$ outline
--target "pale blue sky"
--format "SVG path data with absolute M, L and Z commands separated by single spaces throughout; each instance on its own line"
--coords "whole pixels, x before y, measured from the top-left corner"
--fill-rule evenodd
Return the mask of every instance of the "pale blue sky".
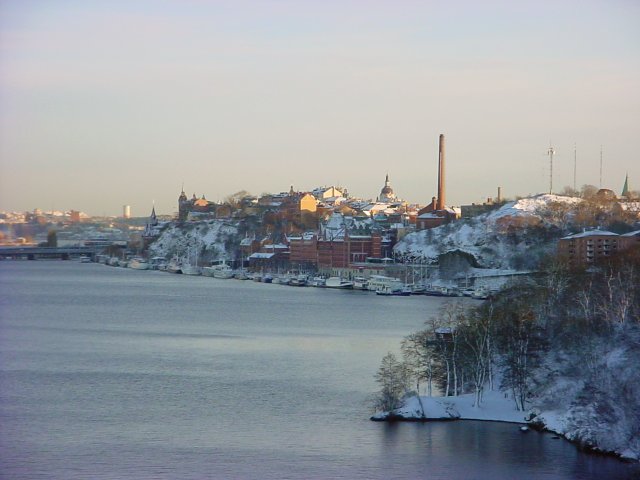
M 599 183 L 600 144 L 604 149 L 604 186 L 620 191 L 627 170 L 632 188 L 640 188 L 640 5 L 637 1 L 434 2 L 402 1 L 45 1 L 5 0 L 0 3 L 0 210 L 81 209 L 91 214 L 120 214 L 122 204 L 131 204 L 134 215 L 147 215 L 154 199 L 158 212 L 173 213 L 182 182 L 186 191 L 217 200 L 243 188 L 255 194 L 341 183 L 354 195 L 370 198 L 378 194 L 387 171 L 397 195 L 413 202 L 427 203 L 436 190 L 437 145 L 440 132 L 447 136 L 447 204 L 458 205 L 494 196 L 498 185 L 508 197 L 548 190 L 548 160 L 545 155 L 550 139 L 556 148 L 554 186 L 573 185 L 573 143 L 578 147 L 578 185 Z

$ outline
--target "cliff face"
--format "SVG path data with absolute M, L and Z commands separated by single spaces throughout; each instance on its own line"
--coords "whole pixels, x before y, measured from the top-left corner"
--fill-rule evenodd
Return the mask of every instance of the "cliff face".
M 170 224 L 164 228 L 161 234 L 149 247 L 149 256 L 159 256 L 169 259 L 173 257 L 184 259 L 188 258 L 192 262 L 197 258 L 198 264 L 207 264 L 211 261 L 220 260 L 230 261 L 236 258 L 239 243 L 238 224 L 222 220 L 210 220 L 199 222 L 193 222 L 181 224 Z

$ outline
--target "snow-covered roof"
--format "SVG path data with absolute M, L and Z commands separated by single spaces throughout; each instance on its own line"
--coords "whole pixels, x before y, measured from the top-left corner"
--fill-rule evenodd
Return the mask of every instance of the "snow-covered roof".
M 601 230 L 590 230 L 579 233 L 567 236 L 562 238 L 562 240 L 568 240 L 572 239 L 588 237 L 593 236 L 614 236 L 616 237 L 620 235 L 609 231 Z
M 267 244 L 262 246 L 262 248 L 266 249 L 270 249 L 274 250 L 279 249 L 287 249 L 288 247 L 287 245 L 283 244 Z
M 635 230 L 637 231 L 634 231 L 621 235 L 623 237 L 633 237 L 640 236 L 640 230 Z
M 269 259 L 271 258 L 276 254 L 272 253 L 267 253 L 257 252 L 252 254 L 247 258 L 252 259 Z

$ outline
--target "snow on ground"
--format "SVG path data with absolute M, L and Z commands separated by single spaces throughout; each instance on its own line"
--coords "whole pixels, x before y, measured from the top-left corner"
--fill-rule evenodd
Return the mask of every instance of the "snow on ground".
M 568 405 L 568 400 L 559 408 L 542 409 L 533 407 L 525 412 L 517 410 L 512 396 L 500 391 L 486 391 L 480 406 L 474 406 L 475 394 L 443 397 L 412 396 L 406 399 L 404 405 L 392 412 L 379 412 L 372 416 L 372 420 L 383 421 L 388 419 L 414 421 L 471 420 L 476 420 L 518 423 L 530 423 L 535 426 L 555 433 L 573 442 L 606 452 L 612 452 L 624 458 L 632 460 L 640 460 L 640 439 L 635 439 L 628 443 L 625 428 L 607 424 L 592 405 L 582 406 Z M 566 399 L 571 398 L 568 393 L 577 387 L 567 381 L 562 388 L 558 388 L 558 395 L 567 395 Z M 617 361 L 617 355 L 612 355 L 612 361 Z
M 192 255 L 197 251 L 200 256 L 206 256 L 207 260 L 228 259 L 229 255 L 225 244 L 236 236 L 238 231 L 236 226 L 225 221 L 219 220 L 206 221 L 190 223 L 187 226 L 172 224 L 162 232 L 159 238 L 152 243 L 149 249 L 152 256 L 161 256 L 169 259 L 174 256 L 181 257 Z
M 394 415 L 403 419 L 424 420 L 451 420 L 455 419 L 476 420 L 496 421 L 518 423 L 525 423 L 526 412 L 518 411 L 512 398 L 499 391 L 487 391 L 483 397 L 483 401 L 479 407 L 474 406 L 475 394 L 467 394 L 454 397 L 439 397 L 413 396 L 407 399 L 404 406 L 394 411 Z M 377 413 L 373 418 L 381 421 L 389 416 L 385 413 Z
M 576 205 L 584 201 L 578 197 L 571 197 L 549 194 L 544 194 L 536 196 L 525 198 L 512 202 L 506 204 L 496 211 L 488 214 L 488 219 L 495 222 L 498 218 L 508 217 L 529 216 L 536 215 L 541 211 L 553 204 Z
M 430 262 L 435 262 L 441 254 L 456 250 L 471 254 L 483 268 L 513 269 L 520 270 L 535 268 L 537 257 L 555 246 L 554 242 L 541 237 L 539 229 L 562 231 L 566 226 L 570 216 L 570 210 L 583 199 L 546 194 L 522 199 L 508 203 L 498 209 L 470 219 L 462 220 L 435 228 L 412 233 L 404 237 L 394 248 L 395 254 L 412 258 L 418 257 Z M 527 229 L 535 229 L 530 235 Z

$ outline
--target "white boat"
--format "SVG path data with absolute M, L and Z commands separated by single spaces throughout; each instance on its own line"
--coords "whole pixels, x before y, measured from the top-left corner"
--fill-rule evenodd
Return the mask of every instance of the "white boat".
M 124 268 L 127 268 L 129 261 L 125 259 L 119 259 L 117 262 L 117 266 Z
M 272 283 L 275 284 L 285 285 L 289 285 L 291 281 L 291 277 L 286 274 L 282 274 L 284 275 L 277 275 L 273 277 Z
M 118 266 L 118 258 L 114 256 L 113 256 L 108 259 L 107 264 L 110 266 Z
M 192 265 L 188 263 L 181 265 L 182 274 L 187 275 L 195 275 L 193 276 L 201 275 L 201 269 L 195 265 Z
M 87 255 L 80 255 L 79 259 L 81 263 L 90 263 L 92 258 Z
M 353 287 L 354 289 L 363 290 L 368 290 L 368 279 L 364 277 L 360 276 L 356 276 L 353 280 Z
M 367 288 L 371 291 L 377 291 L 383 288 L 388 288 L 392 291 L 402 289 L 403 285 L 400 279 L 381 275 L 373 275 L 369 278 Z
M 247 273 L 247 272 L 243 270 L 240 270 L 235 273 L 234 278 L 240 280 L 249 280 L 250 278 Z
M 182 266 L 178 263 L 176 259 L 174 258 L 168 263 L 166 268 L 165 271 L 169 273 L 180 274 L 182 274 Z
M 147 261 L 140 257 L 134 257 L 129 261 L 128 268 L 139 270 L 145 270 L 149 269 L 150 265 Z
M 167 269 L 167 264 L 165 258 L 160 256 L 152 257 L 149 265 L 149 269 L 155 270 L 164 271 Z
M 377 295 L 400 296 L 409 296 L 412 292 L 410 287 L 394 288 L 388 286 L 384 286 L 379 289 L 375 291 Z
M 229 279 L 234 277 L 234 272 L 232 268 L 228 265 L 224 263 L 220 264 L 202 268 L 202 275 L 208 276 L 220 279 Z
M 311 279 L 310 284 L 311 286 L 318 287 L 325 287 L 326 280 L 325 277 L 320 276 L 316 276 Z
M 290 279 L 289 285 L 294 286 L 307 286 L 308 280 L 308 276 L 304 274 L 300 274 Z
M 340 277 L 328 277 L 325 283 L 325 287 L 329 288 L 348 289 L 353 289 L 353 282 L 351 281 L 345 280 Z

